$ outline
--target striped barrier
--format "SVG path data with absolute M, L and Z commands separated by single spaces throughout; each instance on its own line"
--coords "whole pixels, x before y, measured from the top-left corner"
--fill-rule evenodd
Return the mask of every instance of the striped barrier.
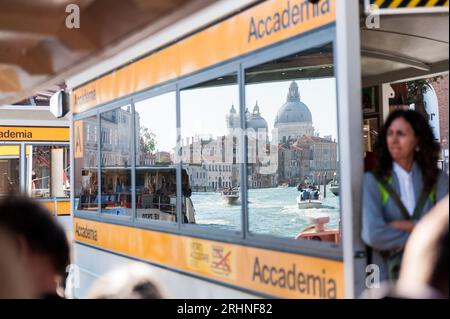
M 401 14 L 414 13 L 425 12 L 423 13 L 432 12 L 448 12 L 449 8 L 449 0 L 366 0 L 366 12 L 373 12 L 375 9 L 380 11 L 379 13 Z

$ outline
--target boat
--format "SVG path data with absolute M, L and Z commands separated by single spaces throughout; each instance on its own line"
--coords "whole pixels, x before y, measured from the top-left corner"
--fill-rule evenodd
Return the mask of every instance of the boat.
M 339 189 L 340 189 L 339 185 L 331 185 L 329 189 L 330 189 L 330 190 L 335 196 L 339 196 Z
M 315 187 L 311 185 L 307 188 L 301 188 L 298 195 L 296 199 L 297 204 L 299 209 L 321 208 L 322 204 L 321 198 L 320 194 L 320 191 Z
M 239 198 L 239 190 L 237 189 L 224 189 L 221 193 L 221 197 L 224 202 L 228 204 L 232 204 L 236 203 Z
M 330 220 L 329 216 L 325 214 L 319 214 L 307 217 L 309 226 L 296 235 L 296 240 L 302 239 L 307 240 L 324 241 L 338 243 L 340 238 L 340 233 L 338 228 L 328 229 L 325 228 L 325 224 L 327 224 Z
M 332 193 L 336 196 L 339 196 L 340 190 L 339 183 L 337 179 L 336 178 L 336 173 L 334 173 L 334 176 L 329 188 Z

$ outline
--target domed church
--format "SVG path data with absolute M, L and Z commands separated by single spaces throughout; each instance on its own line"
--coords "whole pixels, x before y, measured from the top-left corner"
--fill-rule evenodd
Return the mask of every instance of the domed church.
M 301 103 L 299 89 L 297 83 L 292 80 L 288 93 L 286 103 L 283 104 L 276 115 L 274 126 L 275 130 L 278 134 L 278 142 L 284 143 L 292 139 L 295 139 L 304 135 L 309 136 L 314 136 L 314 130 L 311 113 L 307 105 L 302 102 Z
M 267 134 L 268 130 L 268 125 L 266 120 L 261 116 L 260 110 L 257 101 L 251 113 L 247 108 L 245 113 L 246 119 L 246 123 L 247 129 L 254 129 L 255 132 Z M 226 117 L 227 124 L 227 128 L 229 131 L 236 128 L 240 128 L 239 119 L 239 115 L 236 110 L 233 104 L 230 110 Z

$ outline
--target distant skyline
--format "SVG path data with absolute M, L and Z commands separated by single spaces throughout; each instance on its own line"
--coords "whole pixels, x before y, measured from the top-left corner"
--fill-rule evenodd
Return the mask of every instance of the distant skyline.
M 205 88 L 181 91 L 181 133 L 183 138 L 201 135 L 210 135 L 214 138 L 227 133 L 226 116 L 229 112 L 232 104 L 239 113 L 239 94 L 237 85 L 228 85 L 219 87 Z M 329 135 L 337 141 L 337 116 L 336 83 L 335 78 L 322 78 L 324 79 L 301 80 L 296 81 L 299 87 L 301 101 L 307 105 L 311 112 L 314 127 L 321 137 Z M 176 144 L 176 126 L 175 93 L 173 92 L 136 103 L 136 110 L 140 115 L 140 124 L 148 127 L 150 131 L 156 135 L 157 145 L 156 149 L 160 151 L 172 151 Z M 257 100 L 260 110 L 261 116 L 267 121 L 270 139 L 277 112 L 285 102 L 291 80 L 269 83 L 246 85 L 246 99 L 249 112 L 253 111 L 254 106 Z

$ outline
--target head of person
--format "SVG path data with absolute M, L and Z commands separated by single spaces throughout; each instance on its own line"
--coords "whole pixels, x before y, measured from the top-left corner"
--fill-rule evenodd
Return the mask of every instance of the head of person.
M 396 110 L 389 115 L 379 135 L 376 148 L 377 162 L 375 169 L 375 173 L 381 177 L 385 177 L 390 175 L 392 171 L 393 162 L 415 161 L 419 166 L 422 171 L 425 189 L 430 190 L 436 182 L 438 174 L 437 162 L 439 157 L 440 146 L 435 140 L 432 130 L 424 116 L 415 111 L 409 110 Z
M 113 270 L 95 281 L 89 291 L 87 297 L 91 299 L 162 299 L 166 295 L 163 292 L 156 275 L 149 266 L 136 263 Z
M 182 170 L 182 191 L 184 196 L 190 197 L 192 193 L 192 191 L 189 184 L 189 176 L 186 170 Z
M 399 278 L 396 289 L 399 294 L 407 297 L 416 298 L 449 298 L 449 198 L 448 196 L 439 202 L 419 223 L 411 235 L 406 245 Z
M 46 209 L 27 197 L 11 196 L 0 201 L 0 254 L 6 253 L 9 257 L 9 265 L 3 265 L 0 269 L 0 286 L 2 286 L 2 280 L 6 281 L 10 278 L 21 278 L 17 283 L 18 287 L 11 287 L 18 290 L 22 295 L 13 297 L 40 298 L 62 294 L 60 289 L 65 278 L 66 269 L 70 262 L 70 248 L 65 232 L 56 219 Z

